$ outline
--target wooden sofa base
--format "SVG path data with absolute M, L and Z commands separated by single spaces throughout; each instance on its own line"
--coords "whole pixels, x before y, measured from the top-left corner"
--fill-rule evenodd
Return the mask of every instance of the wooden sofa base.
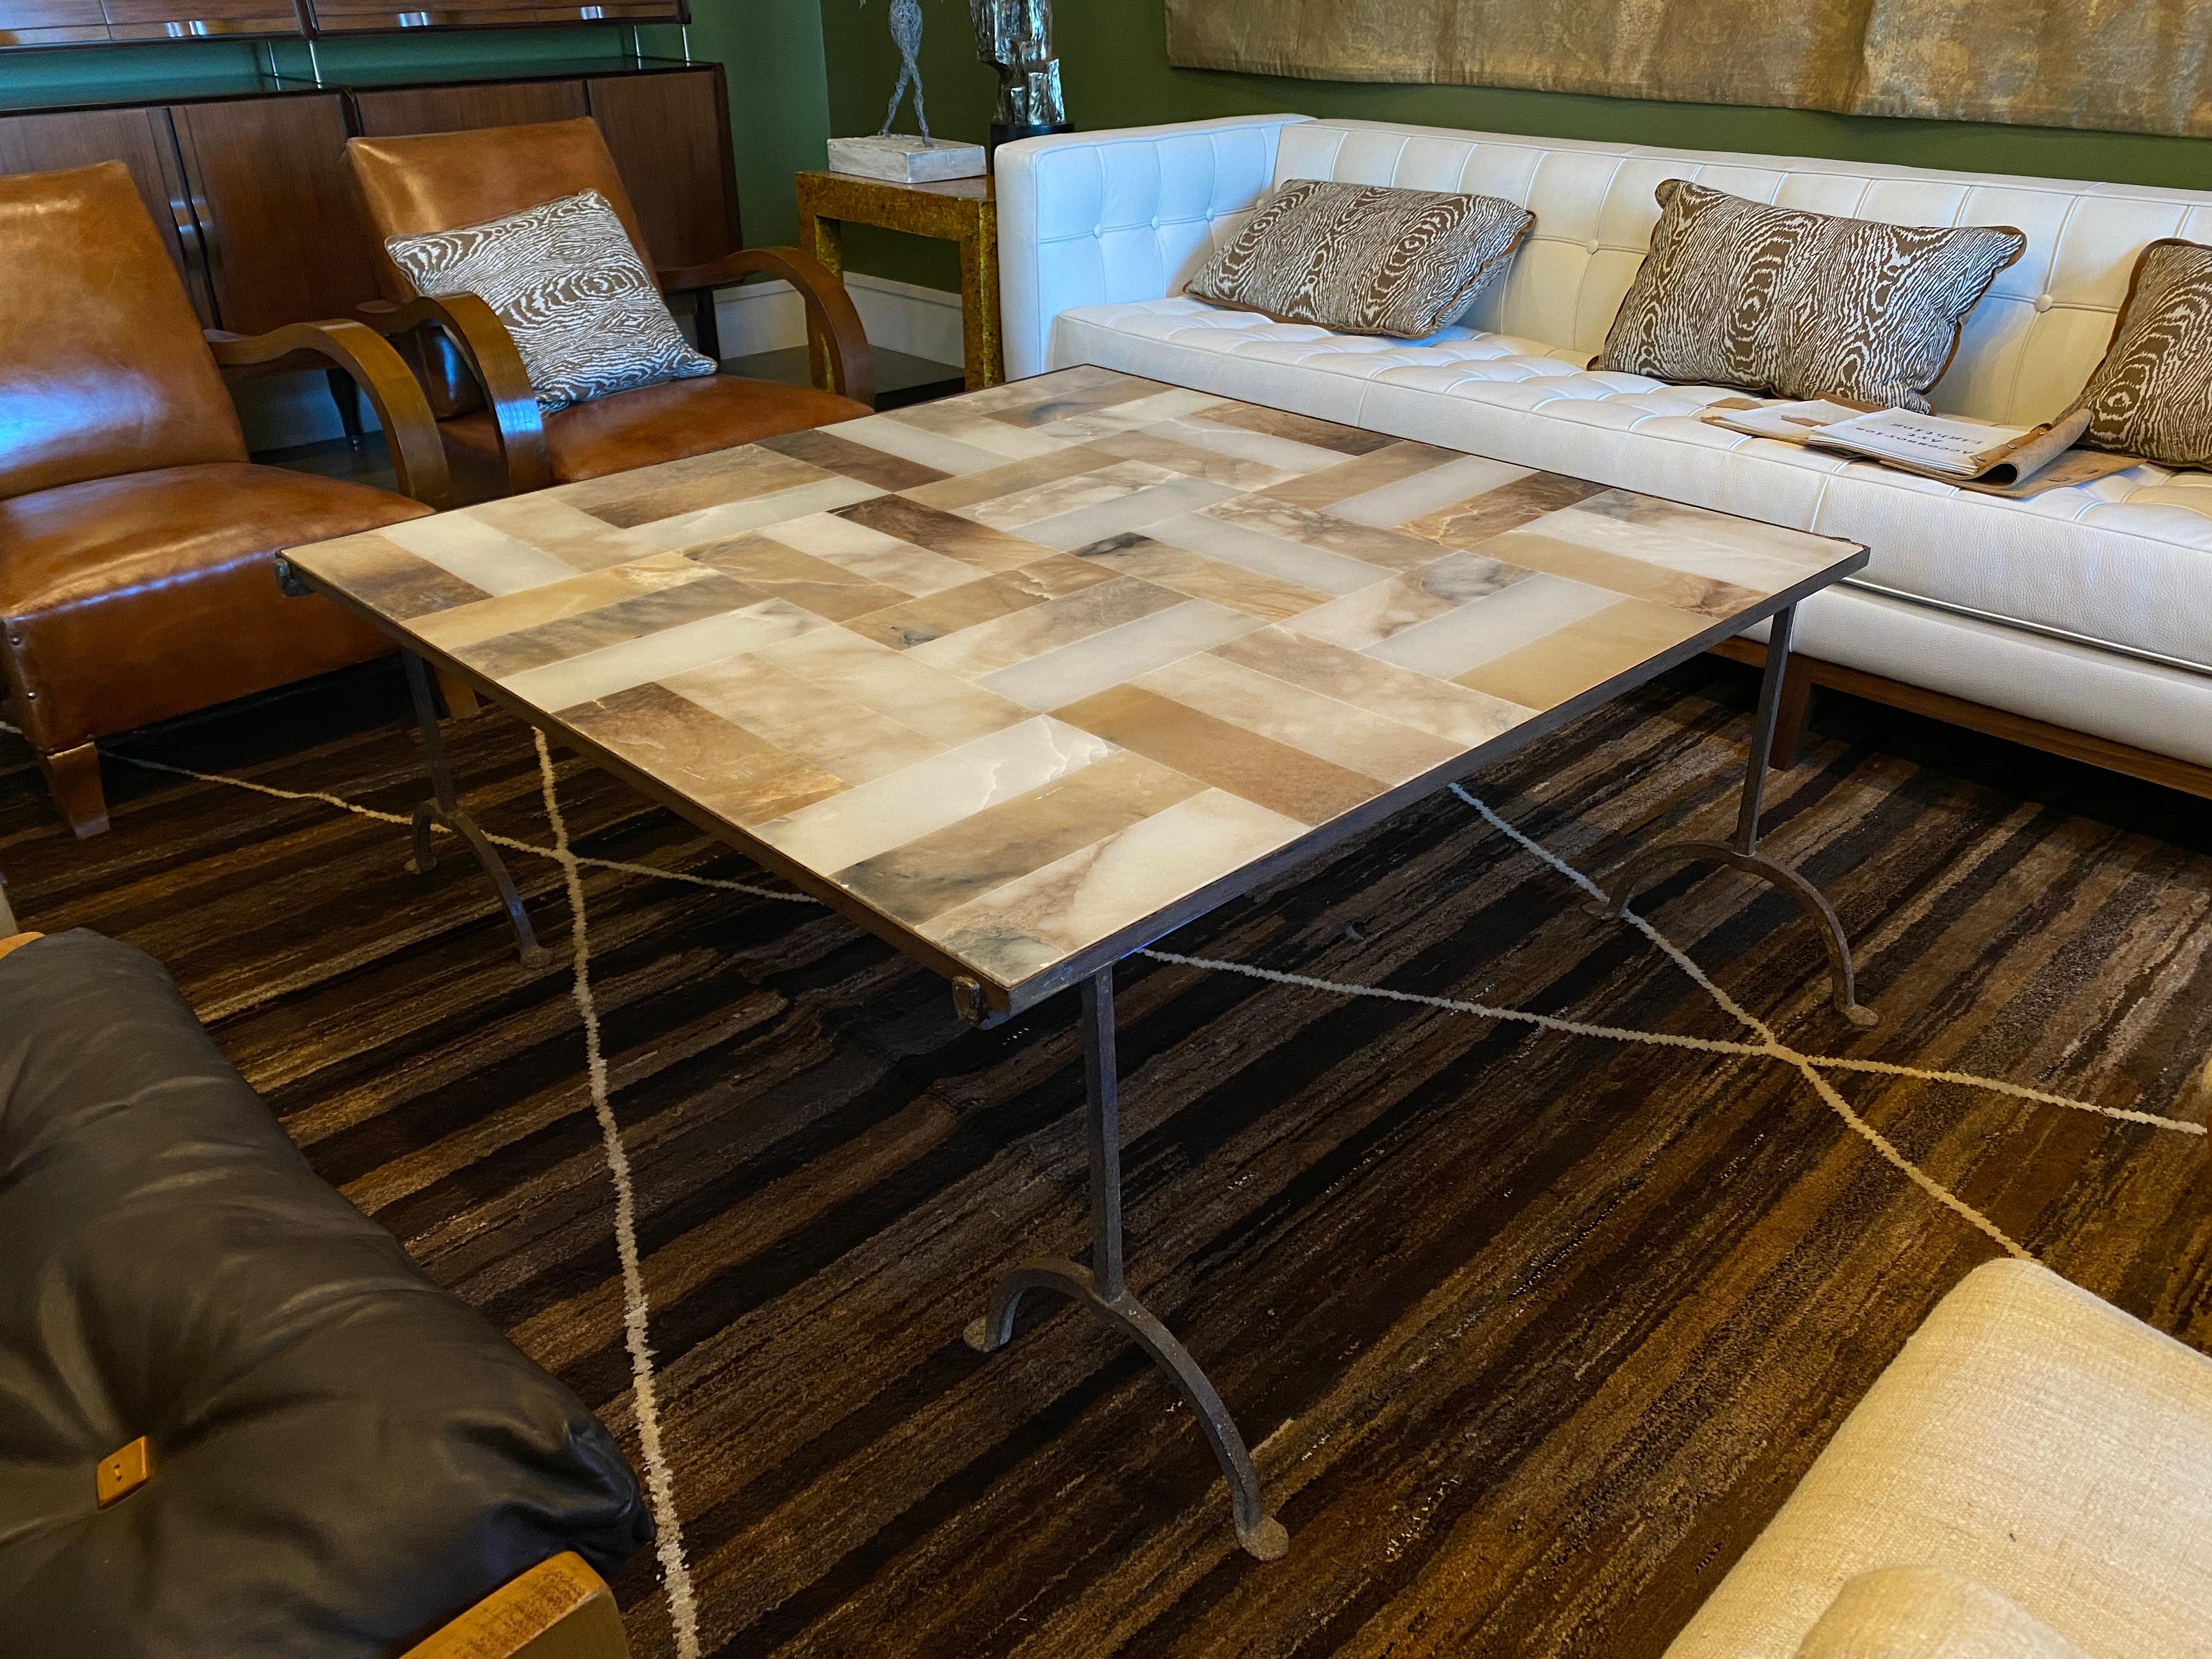
M 1820 689 L 1832 689 L 2207 799 L 2212 799 L 2212 769 L 1802 654 L 1791 656 L 1785 675 L 1775 738 L 1769 756 L 1770 765 L 1778 769 L 1793 765 L 1810 716 L 1814 695 Z M 1757 667 L 1765 666 L 1765 645 L 1737 637 L 1714 647 L 1711 653 Z
M 405 1653 L 401 1659 L 630 1659 L 619 1611 L 606 1583 L 576 1553 L 568 1551 L 539 1564 L 498 1589 Z

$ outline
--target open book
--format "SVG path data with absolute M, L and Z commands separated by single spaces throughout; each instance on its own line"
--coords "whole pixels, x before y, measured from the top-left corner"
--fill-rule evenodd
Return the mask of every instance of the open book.
M 2140 464 L 2137 458 L 2074 449 L 2089 423 L 2088 411 L 2077 410 L 2060 422 L 2024 428 L 1893 409 L 1863 410 L 1831 401 L 1765 403 L 1730 398 L 1709 405 L 1700 417 L 1733 430 L 1852 454 L 1905 471 L 1990 493 L 2030 494 L 2083 482 Z

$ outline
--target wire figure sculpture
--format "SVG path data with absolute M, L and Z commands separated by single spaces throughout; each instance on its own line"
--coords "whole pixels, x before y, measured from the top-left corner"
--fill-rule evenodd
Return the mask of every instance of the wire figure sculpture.
M 927 120 L 922 79 L 918 59 L 925 25 L 921 0 L 890 0 L 890 29 L 903 60 L 901 75 L 890 100 L 884 123 L 877 137 L 890 137 L 900 105 L 911 85 L 915 108 L 924 144 L 934 145 Z M 868 0 L 860 0 L 864 10 Z

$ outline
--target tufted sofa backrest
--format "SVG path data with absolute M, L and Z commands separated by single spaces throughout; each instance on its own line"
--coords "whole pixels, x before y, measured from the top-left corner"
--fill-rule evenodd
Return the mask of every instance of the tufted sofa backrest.
M 2053 416 L 2077 393 L 2102 356 L 2138 252 L 2160 236 L 2212 242 L 2212 192 L 1976 174 L 1796 158 L 1693 151 L 1319 119 L 1280 127 L 1273 179 L 1310 178 L 1492 194 L 1527 205 L 1537 222 L 1504 281 L 1491 288 L 1465 319 L 1469 325 L 1578 352 L 1596 352 L 1645 253 L 1658 211 L 1653 190 L 1667 178 L 1687 178 L 1749 199 L 1836 215 L 1912 225 L 2010 225 L 2027 234 L 2027 251 L 1997 282 L 1971 317 L 1956 359 L 1932 399 L 1939 409 L 2001 422 L 2031 422 Z M 1236 228 L 1225 222 L 1212 228 L 1214 242 Z

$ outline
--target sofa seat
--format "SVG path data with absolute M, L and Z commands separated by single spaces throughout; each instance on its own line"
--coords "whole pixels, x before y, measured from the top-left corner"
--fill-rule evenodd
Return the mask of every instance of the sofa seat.
M 1668 1650 L 1668 1659 L 1790 1659 L 1807 1652 L 1875 1652 L 1800 1644 L 1858 1575 L 1894 1566 L 1931 1569 L 1987 1588 L 2096 1659 L 2180 1659 L 2212 1651 L 2212 1360 L 2033 1263 L 2004 1258 L 1978 1267 L 1939 1304 L 1849 1417 L 1778 1514 Z M 1971 1651 L 2036 1652 L 2019 1641 Z
M 1735 391 L 1586 369 L 1586 356 L 1511 336 L 1454 327 L 1418 343 L 1343 335 L 1173 298 L 1072 308 L 1055 319 L 1053 364 L 1087 362 L 1862 542 L 1873 550 L 1863 581 L 2014 624 L 2046 629 L 2212 671 L 2212 475 L 2145 466 L 2020 501 L 1994 497 L 1831 454 L 1729 432 L 1697 419 L 1700 409 Z

